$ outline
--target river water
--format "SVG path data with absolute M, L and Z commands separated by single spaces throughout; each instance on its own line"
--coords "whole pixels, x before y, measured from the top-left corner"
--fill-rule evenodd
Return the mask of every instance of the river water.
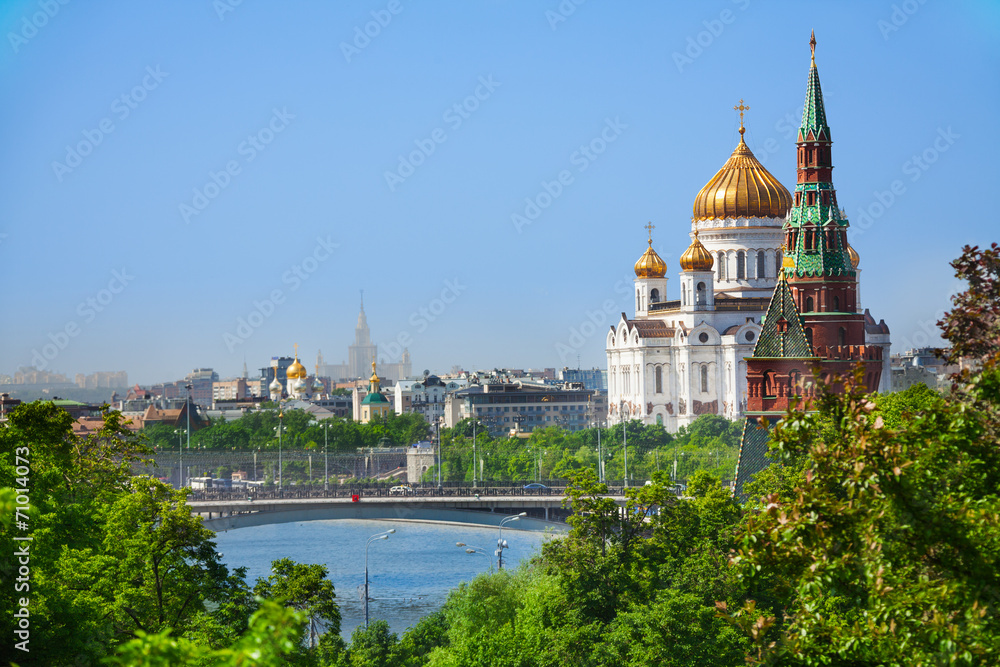
M 248 584 L 269 575 L 271 561 L 286 557 L 300 563 L 325 565 L 335 589 L 342 616 L 342 636 L 347 640 L 356 627 L 365 621 L 360 591 L 364 584 L 365 544 L 370 536 L 392 529 L 397 531 L 387 539 L 373 541 L 368 550 L 369 588 L 369 618 L 387 620 L 392 631 L 401 635 L 421 618 L 441 608 L 453 588 L 490 568 L 487 557 L 477 554 L 467 554 L 456 542 L 483 548 L 491 555 L 495 551 L 498 532 L 496 527 L 380 520 L 331 520 L 276 524 L 219 532 L 215 541 L 228 568 L 246 567 Z M 505 525 L 503 535 L 509 546 L 504 552 L 504 567 L 511 567 L 539 552 L 547 536 L 540 532 L 514 530 Z

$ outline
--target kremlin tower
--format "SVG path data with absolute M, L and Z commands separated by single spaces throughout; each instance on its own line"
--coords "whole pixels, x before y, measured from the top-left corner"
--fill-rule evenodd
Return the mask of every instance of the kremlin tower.
M 811 375 L 817 369 L 823 379 L 850 374 L 859 363 L 863 365 L 866 389 L 873 392 L 880 389 L 884 363 L 888 358 L 888 329 L 882 321 L 878 326 L 867 312 L 859 313 L 857 269 L 860 258 L 847 241 L 848 221 L 839 207 L 832 179 L 831 132 L 827 123 L 815 57 L 815 36 L 810 39 L 812 57 L 802 121 L 797 138 L 797 180 L 793 205 L 784 226 L 785 253 L 780 274 L 751 357 L 747 358 L 747 406 L 736 479 L 736 495 L 742 494 L 743 484 L 770 463 L 766 456 L 770 429 L 761 427 L 760 419 L 769 426 L 782 417 L 789 406 L 801 400 L 807 410 L 814 394 Z

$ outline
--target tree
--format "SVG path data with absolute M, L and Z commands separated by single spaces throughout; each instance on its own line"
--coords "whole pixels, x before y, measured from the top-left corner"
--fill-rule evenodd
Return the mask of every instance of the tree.
M 309 647 L 315 647 L 315 638 L 327 633 L 339 637 L 341 618 L 333 584 L 327 578 L 328 571 L 325 566 L 316 564 L 299 564 L 286 557 L 272 562 L 272 574 L 266 579 L 258 579 L 253 592 L 259 596 L 278 600 L 286 606 L 302 613 L 308 624 Z
M 1000 245 L 993 243 L 989 249 L 980 251 L 978 246 L 964 246 L 962 255 L 952 263 L 956 277 L 968 283 L 969 288 L 953 297 L 953 307 L 938 324 L 951 346 L 945 353 L 946 358 L 954 364 L 964 359 L 996 362 L 1000 356 Z

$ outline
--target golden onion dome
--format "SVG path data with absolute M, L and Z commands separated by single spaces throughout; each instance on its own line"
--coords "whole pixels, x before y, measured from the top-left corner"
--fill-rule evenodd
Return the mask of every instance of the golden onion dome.
M 304 366 L 300 364 L 297 358 L 297 353 L 294 362 L 286 370 L 286 377 L 290 379 L 299 379 L 307 377 L 307 372 Z
M 714 263 L 712 255 L 699 240 L 697 230 L 694 236 L 694 240 L 680 258 L 680 264 L 683 271 L 711 271 L 713 267 Z
M 652 249 L 650 239 L 649 246 L 644 253 L 634 265 L 634 269 L 635 273 L 638 278 L 663 278 L 667 270 L 667 266 L 664 260 Z
M 793 204 L 791 194 L 755 157 L 743 139 L 744 128 L 740 127 L 740 143 L 724 165 L 701 190 L 696 197 L 693 207 L 694 220 L 764 217 L 769 218 L 785 218 Z
M 851 264 L 854 269 L 858 268 L 860 261 L 860 257 L 856 250 L 849 243 L 847 248 L 851 263 Z

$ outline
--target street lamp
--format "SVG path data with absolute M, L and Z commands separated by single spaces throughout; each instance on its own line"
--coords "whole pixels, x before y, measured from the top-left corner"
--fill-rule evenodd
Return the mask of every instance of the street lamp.
M 473 486 L 475 489 L 477 485 L 476 480 L 476 458 L 477 460 L 476 449 L 477 431 L 478 419 L 474 419 L 473 422 L 474 431 L 473 456 Z
M 441 475 L 442 462 L 441 457 L 441 446 L 440 429 L 442 418 L 438 416 L 435 421 L 437 436 L 437 485 L 439 490 L 442 488 Z
M 328 430 L 329 424 L 327 420 L 319 421 L 313 420 L 311 424 L 320 426 L 324 431 L 324 460 L 325 474 L 324 491 L 329 491 L 328 459 Z
M 283 413 L 279 408 L 279 426 L 275 429 L 277 433 L 279 442 L 279 452 L 278 471 L 277 478 L 279 491 L 283 490 L 282 481 L 282 445 L 283 417 Z
M 186 415 L 187 425 L 186 429 L 187 433 L 187 449 L 190 450 L 190 418 L 191 398 L 192 384 L 185 385 L 187 390 L 186 407 L 185 411 Z M 183 479 L 183 469 L 181 475 Z
M 364 612 L 365 626 L 367 629 L 369 622 L 369 582 L 368 559 L 368 548 L 373 541 L 378 540 L 384 540 L 388 539 L 389 535 L 395 533 L 395 529 L 391 529 L 382 533 L 372 536 L 367 540 L 365 550 L 365 573 L 364 596 Z
M 183 470 L 182 453 L 183 449 L 182 444 L 182 436 L 184 433 L 184 429 L 175 429 L 175 432 L 178 436 L 178 458 L 179 462 L 178 481 L 178 489 L 183 488 Z
M 493 568 L 493 560 L 491 555 L 483 548 L 465 544 L 462 542 L 456 542 L 456 547 L 467 547 L 464 551 L 468 554 L 480 554 L 488 558 L 490 571 L 492 574 Z
M 625 410 L 626 404 L 623 398 L 620 403 L 620 410 L 622 418 L 623 432 L 623 440 L 624 470 L 624 481 L 623 483 L 624 487 L 628 487 L 627 449 L 627 425 L 625 419 Z
M 504 517 L 499 524 L 498 537 L 498 547 L 496 551 L 496 554 L 498 558 L 498 570 L 502 569 L 503 558 L 502 553 L 505 548 L 509 548 L 505 541 L 502 538 L 502 530 L 505 524 L 519 520 L 523 517 L 527 516 L 527 512 L 522 512 L 517 515 Z

